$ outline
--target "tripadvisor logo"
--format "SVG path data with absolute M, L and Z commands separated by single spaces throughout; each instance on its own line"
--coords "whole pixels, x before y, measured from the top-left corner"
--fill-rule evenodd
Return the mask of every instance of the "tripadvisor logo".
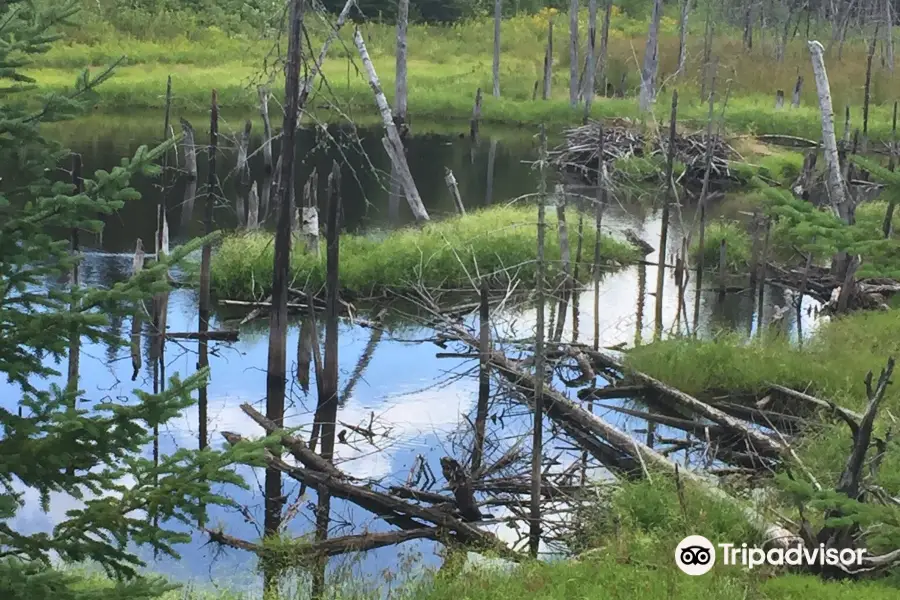
M 781 566 L 820 565 L 852 567 L 862 565 L 862 557 L 866 554 L 866 549 L 847 549 L 827 548 L 822 544 L 815 548 L 799 547 L 785 548 L 774 548 L 767 551 L 757 547 L 750 547 L 746 544 L 737 545 L 729 543 L 719 543 L 718 546 L 723 565 L 740 566 L 750 569 L 763 565 Z M 716 562 L 716 547 L 707 538 L 697 535 L 691 535 L 682 540 L 675 549 L 675 563 L 685 573 L 693 576 L 702 575 L 710 571 Z

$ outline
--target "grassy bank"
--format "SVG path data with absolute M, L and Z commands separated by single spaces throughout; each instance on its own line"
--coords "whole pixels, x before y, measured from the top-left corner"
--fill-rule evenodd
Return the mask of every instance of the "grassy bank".
M 341 237 L 340 274 L 342 289 L 363 295 L 385 288 L 404 289 L 420 283 L 428 288 L 471 289 L 471 278 L 488 275 L 505 287 L 506 273 L 515 274 L 524 281 L 533 281 L 537 243 L 536 208 L 494 207 L 454 218 L 428 223 L 423 227 L 363 235 L 345 235 Z M 211 268 L 212 288 L 219 297 L 251 300 L 266 296 L 271 282 L 274 251 L 272 235 L 267 233 L 234 234 L 225 239 L 215 253 Z M 307 253 L 294 250 L 291 262 L 293 287 L 317 289 L 324 284 L 325 262 Z M 636 258 L 631 246 L 605 237 L 601 241 L 601 252 L 607 264 L 620 264 Z M 546 257 L 553 267 L 560 259 L 557 230 L 548 210 L 548 226 L 546 232 Z M 583 243 L 585 248 L 592 249 L 597 232 L 585 222 Z M 589 277 L 588 260 L 579 271 Z M 574 227 L 569 237 L 574 245 Z M 585 257 L 592 256 L 592 251 L 583 253 Z M 321 257 L 325 256 L 324 239 Z
M 217 88 L 223 108 L 255 112 L 257 83 L 268 82 L 278 90 L 282 85 L 278 67 L 263 73 L 263 66 L 277 42 L 272 33 L 244 31 L 237 33 L 197 25 L 196 20 L 148 18 L 142 27 L 114 28 L 89 11 L 84 15 L 87 25 L 69 31 L 70 40 L 38 58 L 31 73 L 43 88 L 61 91 L 72 85 L 81 67 L 99 67 L 126 55 L 126 65 L 99 92 L 98 107 L 104 110 L 162 109 L 167 74 L 173 76 L 176 111 L 203 112 L 207 107 L 210 89 Z M 728 80 L 731 97 L 725 116 L 730 129 L 819 137 L 820 123 L 806 41 L 797 40 L 788 46 L 783 63 L 773 61 L 773 42 L 769 38 L 745 52 L 737 35 L 723 28 L 715 40 L 713 54 L 719 59 L 720 81 Z M 482 18 L 450 26 L 411 25 L 409 31 L 409 109 L 412 120 L 469 119 L 476 88 L 491 90 L 492 22 Z M 568 44 L 555 44 L 552 96 L 549 101 L 532 101 L 533 85 L 540 77 L 550 11 L 505 19 L 501 36 L 501 98 L 484 98 L 483 118 L 488 122 L 526 125 L 576 123 L 583 112 L 568 105 Z M 310 106 L 324 119 L 338 120 L 338 113 L 325 107 L 333 101 L 352 117 L 376 114 L 367 81 L 357 72 L 358 62 L 349 26 L 331 50 L 323 69 L 329 86 L 320 89 Z M 667 16 L 662 22 L 659 81 L 668 82 L 656 106 L 657 117 L 666 120 L 671 87 L 680 89 L 680 119 L 698 126 L 706 120 L 706 108 L 699 95 L 703 31 L 695 30 L 689 39 L 689 62 L 685 75 L 672 79 L 678 52 L 677 21 Z M 608 80 L 618 85 L 625 76 L 625 93 L 632 96 L 639 84 L 639 60 L 643 53 L 646 20 L 633 18 L 617 11 L 610 25 Z M 854 126 L 861 122 L 866 41 L 852 39 L 844 49 L 842 61 L 830 57 L 828 67 L 836 111 L 852 105 Z M 389 100 L 393 93 L 395 28 L 392 23 L 365 23 L 361 29 Z M 870 137 L 887 139 L 890 132 L 891 103 L 900 95 L 900 80 L 891 78 L 888 70 L 877 66 L 873 75 Z M 598 99 L 593 108 L 593 117 L 638 117 L 636 98 Z M 801 108 L 774 110 L 775 89 L 791 90 L 798 74 L 805 77 Z M 312 47 L 318 49 L 327 32 L 321 21 L 308 23 Z M 565 17 L 557 14 L 557 37 L 566 38 L 560 30 Z M 581 32 L 584 37 L 587 16 L 583 12 Z

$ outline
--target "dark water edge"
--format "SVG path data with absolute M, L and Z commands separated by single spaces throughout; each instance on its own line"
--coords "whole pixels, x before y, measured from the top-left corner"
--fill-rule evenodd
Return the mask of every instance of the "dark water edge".
M 470 372 L 473 361 L 437 358 L 440 348 L 427 341 L 434 332 L 415 319 L 390 325 L 353 390 L 343 398 L 338 420 L 363 427 L 372 419 L 379 434 L 375 444 L 350 437 L 351 444 L 337 446 L 339 466 L 357 477 L 386 483 L 404 483 L 419 455 L 439 474 L 438 459 L 446 454 L 464 462 L 471 447 L 471 434 L 465 417 L 473 418 L 478 381 Z M 457 134 L 413 135 L 409 142 L 409 164 L 428 210 L 434 215 L 453 214 L 453 203 L 444 181 L 444 167 L 452 168 L 467 207 L 506 202 L 536 191 L 535 140 L 521 135 L 486 137 L 476 144 Z M 360 129 L 357 133 L 332 131 L 342 148 L 315 149 L 316 132 L 304 129 L 297 145 L 307 159 L 297 169 L 298 190 L 313 166 L 326 173 L 335 157 L 345 157 L 357 180 L 344 185 L 345 221 L 350 232 L 403 226 L 413 219 L 404 202 L 394 214 L 389 205 L 389 170 L 377 129 Z M 221 446 L 223 430 L 257 437 L 262 431 L 239 411 L 241 402 L 264 406 L 267 331 L 265 318 L 244 328 L 237 344 L 212 344 L 209 392 L 209 434 L 212 445 Z M 634 266 L 607 275 L 601 283 L 599 315 L 594 315 L 592 291 L 581 292 L 577 314 L 571 308 L 562 339 L 592 343 L 594 318 L 599 321 L 600 345 L 643 343 L 653 338 L 656 268 Z M 142 238 L 149 248 L 155 231 L 157 190 L 153 181 L 138 178 L 133 185 L 145 195 L 109 219 L 104 234 L 85 255 L 80 274 L 87 285 L 107 286 L 129 276 L 135 239 Z M 157 558 L 142 552 L 150 570 L 201 587 L 217 587 L 259 593 L 261 581 L 252 554 L 231 550 L 219 551 L 194 531 L 192 542 L 180 548 L 181 560 Z M 127 399 L 133 389 L 151 390 L 153 383 L 147 325 L 143 325 L 143 367 L 133 383 L 128 349 L 85 343 L 82 350 L 81 383 L 90 402 L 112 397 Z M 774 308 L 790 301 L 779 288 L 765 287 L 761 304 L 752 293 L 730 294 L 721 299 L 714 290 L 700 293 L 700 324 L 687 323 L 704 338 L 725 327 L 753 335 L 770 324 Z M 350 574 L 383 587 L 386 572 L 412 572 L 441 565 L 438 544 L 418 541 L 330 561 L 329 568 L 340 579 Z M 211 509 L 209 526 L 222 525 L 229 534 L 256 541 L 262 521 L 261 472 L 241 468 L 250 490 L 223 490 L 252 514 L 251 522 L 235 511 Z M 649 202 L 624 195 L 611 204 L 604 220 L 604 232 L 620 237 L 630 228 L 656 247 L 662 218 Z M 68 145 L 83 156 L 86 170 L 109 169 L 146 141 L 122 128 L 123 134 L 71 140 Z M 288 332 L 289 395 L 285 423 L 308 434 L 316 399 L 314 392 L 304 392 L 295 378 L 301 321 L 293 320 Z M 186 183 L 182 175 L 166 193 L 174 243 L 201 234 L 202 195 L 188 211 L 182 202 Z M 343 322 L 340 329 L 339 389 L 344 390 L 372 339 L 372 331 Z M 217 172 L 222 185 L 214 213 L 217 227 L 235 227 L 234 151 L 223 143 Z M 197 446 L 198 412 L 194 406 L 160 433 L 161 452 Z M 170 331 L 194 331 L 198 322 L 196 290 L 182 289 L 170 293 L 168 321 Z M 52 497 L 50 514 L 43 514 L 32 501 L 12 525 L 27 532 L 47 529 L 78 503 L 72 498 Z M 347 503 L 334 503 L 336 526 L 331 535 L 388 530 L 377 518 Z M 511 307 L 493 316 L 498 334 L 521 338 L 534 330 L 535 312 L 528 304 Z M 192 373 L 196 367 L 196 341 L 166 343 L 165 375 Z M 529 432 L 532 417 L 519 408 L 491 428 L 491 435 L 509 440 Z M 286 488 L 301 509 L 287 531 L 297 536 L 310 534 L 314 520 L 306 504 L 315 501 L 315 491 L 297 501 L 297 486 L 287 481 Z M 641 439 L 647 423 L 597 405 L 596 413 Z M 677 303 L 671 274 L 667 273 L 663 304 L 663 330 L 675 333 Z M 778 326 L 791 337 L 812 332 L 819 321 L 790 311 Z M 17 391 L 0 382 L 0 407 L 14 408 Z M 673 214 L 668 247 L 670 253 L 680 246 L 679 223 Z M 121 318 L 108 326 L 126 339 L 132 323 Z M 497 459 L 512 442 L 507 441 L 494 448 L 485 460 Z M 260 157 L 250 160 L 254 178 L 263 176 Z M 206 182 L 206 160 L 199 155 L 199 182 Z M 577 453 L 563 452 L 560 469 L 577 459 Z M 504 539 L 514 539 L 513 528 L 494 526 Z M 695 292 L 690 284 L 685 299 L 691 316 Z M 680 432 L 659 427 L 659 436 L 682 437 Z M 574 392 L 555 379 L 556 388 L 574 399 Z M 487 195 L 488 173 L 492 173 L 493 192 Z M 609 402 L 629 406 L 634 401 L 622 399 Z M 324 178 L 320 178 L 320 203 L 324 198 Z M 588 476 L 603 478 L 604 474 L 596 468 Z M 200 124 L 196 123 L 198 143 L 203 141 Z

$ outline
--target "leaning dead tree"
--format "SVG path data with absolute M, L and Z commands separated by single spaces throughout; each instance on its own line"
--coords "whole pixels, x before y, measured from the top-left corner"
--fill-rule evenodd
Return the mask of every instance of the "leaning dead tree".
M 359 53 L 384 124 L 386 135 L 382 140 L 383 145 L 400 179 L 408 203 L 417 221 L 428 221 L 429 217 L 409 169 L 406 159 L 405 150 L 395 123 L 392 118 L 390 107 L 385 96 L 376 72 L 365 45 L 361 31 L 357 29 L 354 36 L 354 41 Z

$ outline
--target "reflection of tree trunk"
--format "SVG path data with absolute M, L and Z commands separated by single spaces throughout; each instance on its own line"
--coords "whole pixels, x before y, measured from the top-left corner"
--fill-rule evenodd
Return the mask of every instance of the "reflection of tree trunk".
M 196 197 L 197 183 L 196 179 L 187 178 L 185 185 L 185 189 L 182 207 L 182 211 L 180 227 L 180 234 L 183 238 L 188 235 L 188 230 L 192 217 L 195 198 Z
M 566 316 L 570 293 L 572 289 L 571 268 L 571 257 L 567 223 L 565 211 L 568 196 L 562 186 L 558 186 L 556 195 L 559 243 L 560 247 L 561 264 L 564 277 L 562 292 L 553 340 L 558 342 L 562 336 L 566 321 Z
M 485 205 L 491 205 L 493 200 L 494 172 L 497 147 L 497 139 L 491 138 L 488 158 L 486 190 Z
M 141 365 L 141 353 L 140 344 L 142 315 L 146 311 L 142 299 L 135 304 L 131 333 L 131 343 L 130 348 L 133 368 L 132 381 L 135 381 L 140 371 Z M 132 275 L 135 275 L 143 269 L 144 263 L 144 253 L 141 238 L 136 241 L 136 249 L 133 260 L 133 264 Z
M 646 292 L 646 266 L 642 264 L 638 264 L 638 280 L 637 303 L 636 313 L 635 346 L 641 345 L 643 324 L 645 296 Z
M 305 318 L 301 321 L 301 326 L 298 338 L 297 357 L 297 379 L 304 393 L 309 393 L 310 373 L 310 368 L 312 357 L 312 346 L 314 335 L 314 325 L 311 319 Z
M 328 184 L 328 207 L 326 233 L 326 329 L 324 370 L 315 420 L 321 425 L 321 457 L 330 463 L 333 458 L 338 400 L 338 328 L 339 304 L 339 245 L 341 193 L 340 188 L 340 167 L 334 162 Z M 316 541 L 327 540 L 330 518 L 330 492 L 326 486 L 320 486 L 317 491 L 318 501 L 316 512 Z M 325 564 L 323 560 L 317 565 L 313 575 L 313 598 L 321 598 L 324 591 Z
M 375 351 L 383 335 L 383 330 L 379 327 L 372 328 L 369 340 L 352 373 L 343 391 L 340 395 L 341 403 L 346 402 L 354 391 L 355 387 L 362 378 L 365 371 L 372 359 Z
M 395 166 L 392 163 L 390 178 L 390 187 L 388 205 L 388 219 L 391 226 L 396 227 L 399 222 L 399 210 L 402 191 L 402 187 L 397 175 Z

